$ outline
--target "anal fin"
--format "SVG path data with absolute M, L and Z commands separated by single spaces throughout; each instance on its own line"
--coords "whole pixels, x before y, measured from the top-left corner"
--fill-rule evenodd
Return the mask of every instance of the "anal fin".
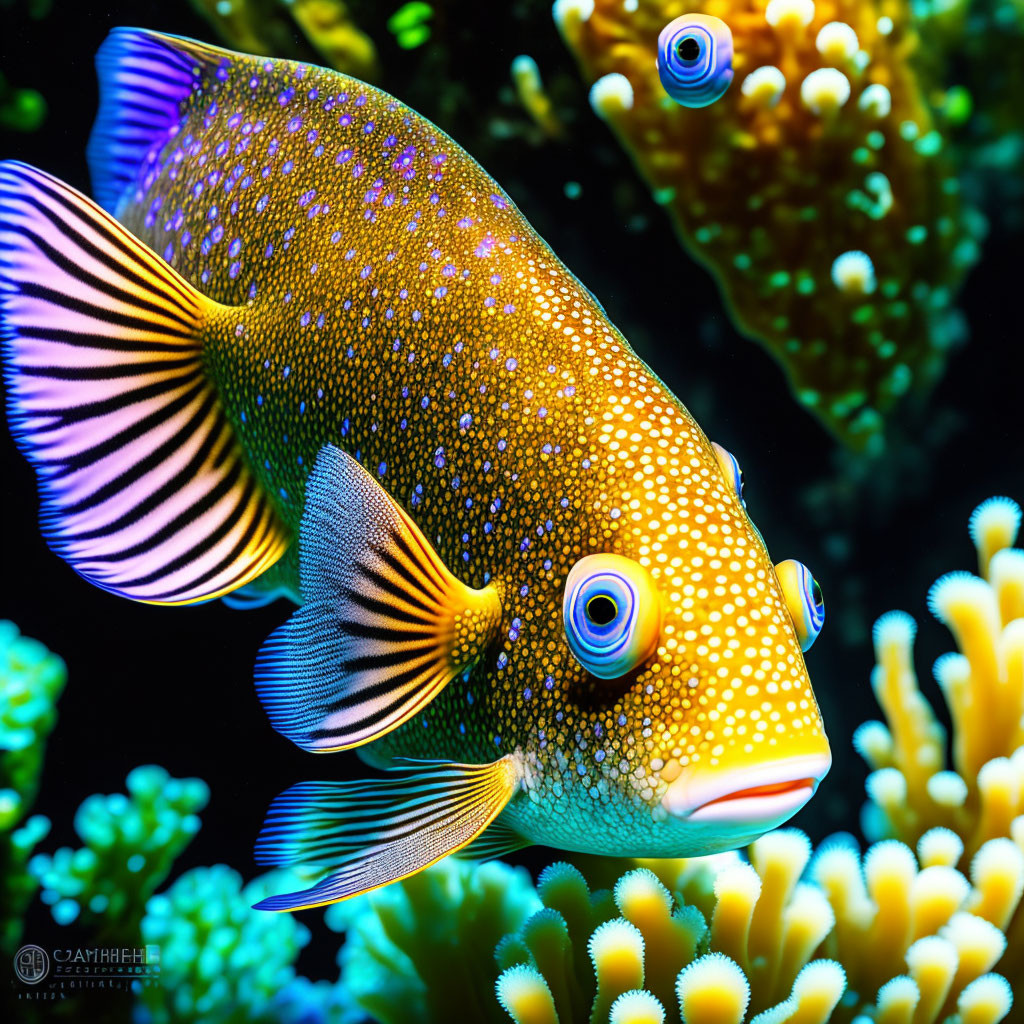
M 451 679 L 477 658 L 500 622 L 500 599 L 494 585 L 478 590 L 466 586 L 448 570 L 410 517 L 350 455 L 330 445 L 323 448 L 306 486 L 306 502 L 300 530 L 300 571 L 303 606 L 264 643 L 255 668 L 256 689 L 275 729 L 306 750 L 324 752 L 360 746 L 398 727 L 423 709 Z
M 326 873 L 323 879 L 307 890 L 268 897 L 256 905 L 257 909 L 284 911 L 320 906 L 348 898 L 414 874 L 447 855 L 460 850 L 483 833 L 516 792 L 520 776 L 512 755 L 484 765 L 444 763 L 414 768 L 396 768 L 383 780 L 301 783 L 274 800 L 255 850 L 258 862 L 278 866 L 297 866 Z

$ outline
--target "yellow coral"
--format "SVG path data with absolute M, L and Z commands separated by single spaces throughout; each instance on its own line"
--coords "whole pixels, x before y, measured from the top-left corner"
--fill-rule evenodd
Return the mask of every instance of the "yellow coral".
M 922 388 L 937 378 L 953 335 L 949 307 L 952 292 L 976 256 L 933 117 L 911 66 L 917 43 L 905 0 L 556 0 L 554 16 L 592 87 L 591 102 L 628 148 L 659 202 L 669 209 L 687 249 L 714 272 L 740 328 L 765 344 L 784 363 L 798 397 L 851 446 L 879 448 L 885 414 L 911 386 Z M 710 15 L 726 21 L 733 35 L 735 85 L 713 105 L 695 110 L 673 103 L 662 87 L 655 59 L 658 35 L 667 23 L 685 12 Z
M 870 767 L 865 825 L 871 836 L 893 836 L 913 845 L 932 828 L 944 827 L 960 835 L 965 845 L 956 860 L 967 862 L 991 838 L 1012 836 L 1015 821 L 1024 811 L 1024 551 L 1012 547 L 1020 524 L 1020 508 L 1007 498 L 993 498 L 981 505 L 971 517 L 970 532 L 977 551 L 980 576 L 950 572 L 934 585 L 928 598 L 931 611 L 950 629 L 960 650 L 940 656 L 933 669 L 953 724 L 952 763 L 947 766 L 945 731 L 919 687 L 913 664 L 914 620 L 903 612 L 891 612 L 879 619 L 874 630 L 876 663 L 871 682 L 888 724 L 867 723 L 858 730 L 854 740 Z
M 1013 996 L 1000 970 L 1013 979 L 1018 949 L 1000 927 L 1012 920 L 1024 874 L 1024 857 L 1009 839 L 995 839 L 981 849 L 972 872 L 973 884 L 949 864 L 928 864 L 897 839 L 878 842 L 862 858 L 852 843 L 834 840 L 823 845 L 812 858 L 810 843 L 800 831 L 786 828 L 762 837 L 749 848 L 747 856 L 653 861 L 622 876 L 614 888 L 615 918 L 598 893 L 589 894 L 581 876 L 566 865 L 551 867 L 537 886 L 546 907 L 499 946 L 499 998 L 517 1024 L 612 1020 L 617 1024 L 675 1023 L 690 1024 L 822 1024 L 862 1016 L 891 1024 L 931 1024 L 959 1019 L 994 1024 L 1008 1014 Z M 588 933 L 593 972 L 579 968 L 578 952 Z M 925 845 L 934 854 L 939 842 Z
M 278 57 L 303 55 L 293 52 L 295 29 L 299 29 L 324 65 L 365 80 L 374 81 L 379 73 L 377 53 L 373 41 L 355 24 L 344 0 L 192 0 L 193 6 L 206 17 L 226 42 L 240 51 Z

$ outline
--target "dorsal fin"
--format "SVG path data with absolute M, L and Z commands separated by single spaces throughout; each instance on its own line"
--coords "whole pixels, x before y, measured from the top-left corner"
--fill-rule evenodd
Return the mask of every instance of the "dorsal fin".
M 149 162 L 154 161 L 168 139 L 176 133 L 185 106 L 192 93 L 200 88 L 206 75 L 212 72 L 227 52 L 190 39 L 134 28 L 114 28 L 97 52 L 96 63 L 100 89 L 100 107 L 87 150 L 94 197 L 102 207 L 113 214 L 126 190 L 140 180 Z

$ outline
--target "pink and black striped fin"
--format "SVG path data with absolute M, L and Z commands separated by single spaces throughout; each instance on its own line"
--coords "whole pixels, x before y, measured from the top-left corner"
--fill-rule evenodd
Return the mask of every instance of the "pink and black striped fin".
M 302 783 L 289 789 L 273 802 L 256 847 L 256 860 L 262 864 L 297 867 L 326 876 L 308 890 L 268 897 L 256 904 L 256 909 L 280 911 L 306 909 L 346 899 L 412 875 L 467 845 L 483 833 L 516 792 L 520 775 L 512 757 L 508 755 L 484 766 L 436 762 L 422 767 L 392 769 L 390 778 L 363 781 Z
M 9 422 L 19 446 L 36 469 L 42 506 L 41 525 L 49 545 L 81 575 L 107 591 L 144 602 L 164 604 L 190 603 L 220 596 L 252 581 L 280 557 L 289 539 L 250 471 L 202 363 L 204 322 L 217 307 L 93 202 L 50 175 L 16 162 L 0 164 L 0 308 Z
M 300 571 L 303 606 L 267 639 L 258 657 L 255 672 L 257 691 L 274 728 L 300 746 L 317 753 L 360 746 L 396 728 L 418 713 L 460 672 L 476 660 L 500 624 L 500 597 L 493 583 L 478 591 L 465 585 L 447 569 L 411 518 L 352 457 L 332 445 L 324 446 L 306 486 L 305 507 L 300 530 Z
M 87 151 L 94 196 L 102 207 L 115 214 L 120 200 L 129 189 L 143 181 L 150 166 L 155 164 L 165 144 L 176 134 L 190 96 L 203 88 L 204 78 L 223 60 L 232 59 L 227 52 L 193 40 L 142 29 L 118 27 L 112 30 L 96 54 L 96 64 L 100 89 L 100 106 Z

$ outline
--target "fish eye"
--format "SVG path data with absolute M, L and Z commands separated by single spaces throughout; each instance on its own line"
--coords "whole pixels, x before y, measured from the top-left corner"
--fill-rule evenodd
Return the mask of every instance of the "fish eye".
M 795 560 L 790 559 L 779 563 L 775 568 L 802 650 L 806 652 L 813 644 L 820 632 L 825 619 L 825 607 L 821 588 L 805 565 Z
M 744 499 L 744 474 L 736 458 L 726 449 L 715 442 L 711 442 L 720 467 L 727 481 L 731 483 L 736 494 L 745 509 L 747 504 Z
M 702 51 L 701 40 L 697 37 L 693 35 L 687 35 L 679 39 L 676 45 L 676 54 L 679 60 L 685 63 L 690 64 L 694 63 L 700 56 Z
M 631 671 L 649 657 L 657 644 L 661 628 L 661 605 L 659 592 L 646 569 L 638 563 L 621 555 L 605 553 L 585 556 L 575 564 L 567 577 L 563 601 L 563 618 L 567 641 L 574 656 L 592 675 L 605 679 L 616 679 Z
M 684 14 L 667 24 L 659 36 L 657 58 L 660 79 L 667 93 L 680 105 L 695 108 L 705 107 L 715 102 L 726 92 L 733 78 L 733 41 L 731 31 L 726 23 L 712 16 L 697 14 Z

